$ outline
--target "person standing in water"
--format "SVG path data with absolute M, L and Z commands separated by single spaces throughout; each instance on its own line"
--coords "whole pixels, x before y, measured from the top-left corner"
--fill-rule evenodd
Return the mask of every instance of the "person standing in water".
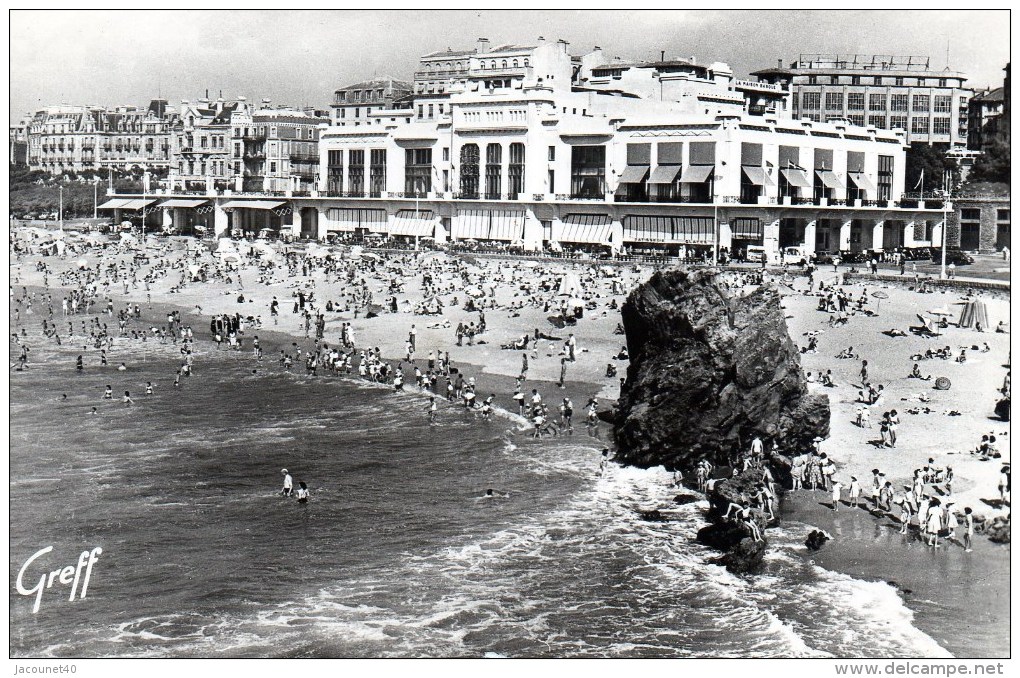
M 281 473 L 284 477 L 283 486 L 281 494 L 288 497 L 293 495 L 293 481 L 291 476 L 288 471 L 289 470 L 285 468 L 281 470 Z
M 297 500 L 299 503 L 306 504 L 309 498 L 309 492 L 306 483 L 303 481 L 299 481 L 299 488 L 296 494 Z

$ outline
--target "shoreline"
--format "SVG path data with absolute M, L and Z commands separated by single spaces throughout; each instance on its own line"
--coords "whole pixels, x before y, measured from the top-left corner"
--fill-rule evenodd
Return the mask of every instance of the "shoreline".
M 903 550 L 897 547 L 868 551 L 868 559 L 861 560 L 853 550 L 867 545 L 869 528 L 876 533 L 885 530 L 882 519 L 874 519 L 860 511 L 861 517 L 847 518 L 848 511 L 833 517 L 831 511 L 813 507 L 810 501 L 788 493 L 784 496 L 782 511 L 785 518 L 840 535 L 817 552 L 808 552 L 807 557 L 826 569 L 860 579 L 875 581 L 897 581 L 901 591 L 925 592 L 931 595 L 902 595 L 903 602 L 914 614 L 917 627 L 932 636 L 939 644 L 955 654 L 963 652 L 963 656 L 979 656 L 973 648 L 981 645 L 976 633 L 958 641 L 954 632 L 961 624 L 973 629 L 988 621 L 980 615 L 1003 598 L 991 587 L 970 591 L 967 595 L 954 597 L 955 606 L 933 607 L 930 603 L 944 590 L 932 575 L 945 571 L 943 566 L 913 549 L 910 560 L 902 561 Z M 259 315 L 264 298 L 253 304 L 237 304 L 234 300 L 235 291 L 219 292 L 215 289 L 224 285 L 215 281 L 207 287 L 190 284 L 185 294 L 173 297 L 159 291 L 162 281 L 153 284 L 153 304 L 146 302 L 143 288 L 124 295 L 114 288 L 109 295 L 118 309 L 128 302 L 137 303 L 142 307 L 142 322 L 160 324 L 159 313 L 169 309 L 180 310 L 183 324 L 193 326 L 196 340 L 213 345 L 208 333 L 208 321 L 213 314 L 240 312 L 244 315 Z M 510 351 L 510 359 L 501 351 L 490 361 L 485 359 L 506 337 L 499 336 L 504 320 L 501 312 L 493 311 L 493 326 L 483 337 L 488 344 L 478 344 L 470 351 L 451 351 L 453 366 L 464 370 L 465 377 L 476 377 L 478 402 L 493 392 L 503 413 L 495 412 L 496 416 L 504 416 L 517 427 L 509 431 L 510 436 L 530 438 L 531 425 L 502 404 L 511 402 L 514 379 L 510 364 L 519 359 L 520 351 Z M 583 426 L 583 405 L 587 397 L 594 395 L 602 399 L 613 390 L 613 384 L 597 379 L 599 360 L 583 369 L 571 370 L 582 372 L 577 378 L 565 380 L 565 389 L 558 388 L 555 380 L 544 378 L 550 371 L 548 357 L 558 364 L 554 344 L 549 344 L 540 363 L 536 360 L 522 389 L 525 394 L 537 387 L 550 407 L 551 418 L 558 420 L 557 404 L 563 396 L 570 397 L 574 405 L 574 431 Z M 271 295 L 275 290 L 281 297 L 281 325 L 265 325 L 257 330 L 249 328 L 244 335 L 248 347 L 240 353 L 251 357 L 251 336 L 258 334 L 263 343 L 264 355 L 262 365 L 276 364 L 279 349 L 295 342 L 303 349 L 314 344 L 314 339 L 303 337 L 303 330 L 290 321 L 290 298 L 285 295 L 300 282 L 278 290 L 263 285 L 243 290 L 246 297 Z M 433 344 L 424 344 L 431 338 L 434 344 L 436 332 L 426 329 L 425 324 L 436 320 L 436 316 L 416 316 L 402 312 L 378 316 L 381 321 L 365 330 L 365 318 L 358 318 L 357 345 L 383 347 L 383 360 L 394 364 L 401 359 L 392 357 L 393 350 L 399 351 L 399 336 L 390 331 L 399 320 L 402 328 L 416 322 L 423 323 L 419 336 L 420 355 L 425 355 Z M 976 552 L 983 557 L 972 559 L 986 575 L 974 579 L 1002 581 L 1001 566 L 1004 561 L 1007 575 L 1009 547 L 995 545 L 979 535 L 975 542 Z M 330 333 L 336 333 L 339 323 L 353 320 L 349 314 L 331 313 L 323 342 L 331 345 L 339 342 L 329 340 Z M 619 343 L 623 339 L 610 334 L 601 344 L 577 330 L 580 342 L 591 343 L 593 352 Z M 336 377 L 392 391 L 392 386 L 360 378 L 355 374 Z M 198 314 L 189 302 L 196 292 L 206 295 L 208 307 Z M 55 296 L 67 293 L 70 288 L 55 286 L 45 287 L 18 282 L 34 290 L 43 289 Z M 413 379 L 405 380 L 405 392 L 423 400 L 426 396 L 415 386 Z M 597 440 L 587 439 L 591 443 L 612 448 L 611 435 L 604 435 Z M 460 308 L 442 318 L 453 322 L 464 313 Z M 950 616 L 941 623 L 930 621 L 934 609 L 935 617 L 948 611 Z M 579 328 L 593 330 L 586 313 L 585 323 L 578 323 Z M 291 372 L 300 374 L 304 366 L 296 362 Z M 566 335 L 570 330 L 550 330 L 546 326 L 545 331 Z M 428 360 L 416 356 L 414 363 L 423 366 Z M 619 374 L 626 375 L 626 362 L 619 364 Z M 601 324 L 610 328 L 618 315 Z M 790 326 L 791 336 L 797 344 L 794 328 Z M 440 331 L 448 335 L 453 331 L 447 328 Z M 325 292 L 322 299 L 335 296 Z M 954 563 L 964 562 L 953 555 Z M 837 412 L 835 407 L 831 418 L 836 419 Z M 843 522 L 850 526 L 845 529 L 840 526 Z M 942 555 L 951 548 L 940 549 Z M 115 355 L 111 355 L 111 362 L 115 364 Z M 878 573 L 884 568 L 889 574 Z M 453 402 L 452 407 L 464 406 Z M 319 376 L 335 376 L 328 373 Z

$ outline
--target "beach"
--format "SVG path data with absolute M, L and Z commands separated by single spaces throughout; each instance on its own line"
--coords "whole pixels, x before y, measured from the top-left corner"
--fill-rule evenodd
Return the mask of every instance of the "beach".
M 197 338 L 199 373 L 210 363 L 231 371 L 212 407 L 231 401 L 227 384 L 297 379 L 306 369 L 298 360 L 287 377 L 277 361 L 280 350 L 315 349 L 294 306 L 297 291 L 313 292 L 319 310 L 330 300 L 338 311 L 325 311 L 324 344 L 338 345 L 341 322 L 351 323 L 357 348 L 379 347 L 383 359 L 394 364 L 403 358 L 412 324 L 416 337 L 415 364 L 422 368 L 430 351 L 446 352 L 461 374 L 476 379 L 478 402 L 493 393 L 502 423 L 484 424 L 457 403 L 445 404 L 439 415 L 442 436 L 453 434 L 500 460 L 509 445 L 529 449 L 530 475 L 553 480 L 556 493 L 536 495 L 534 521 L 543 509 L 562 518 L 590 502 L 608 502 L 607 493 L 622 483 L 647 509 L 670 500 L 664 477 L 620 468 L 611 488 L 571 478 L 580 467 L 593 474 L 601 447 L 609 444 L 609 428 L 602 422 L 597 438 L 584 431 L 584 403 L 596 396 L 600 412 L 616 398 L 628 361 L 617 358 L 626 338 L 615 333 L 626 294 L 652 272 L 651 266 L 489 258 L 398 252 L 346 262 L 326 276 L 316 264 L 311 271 L 275 272 L 273 284 L 257 283 L 258 268 L 245 260 L 239 277 L 179 284 L 186 254 L 169 246 L 138 268 L 142 276 L 154 264 L 166 266 L 169 274 L 127 290 L 116 284 L 98 296 L 111 298 L 118 310 L 126 303 L 139 303 L 143 317 L 132 328 L 159 325 L 168 311 L 178 310 Z M 807 278 L 799 277 L 783 290 L 791 336 L 798 345 L 806 345 L 805 333 L 819 330 L 817 352 L 800 356 L 806 372 L 832 371 L 836 387 L 810 386 L 829 393 L 832 412 L 831 435 L 820 447 L 836 462 L 838 480 L 853 474 L 865 482 L 877 466 L 900 486 L 931 457 L 955 470 L 954 500 L 989 518 L 1004 511 L 994 504 L 999 467 L 1008 460 L 1008 424 L 990 418 L 1008 358 L 1008 335 L 949 327 L 939 340 L 881 335 L 883 329 L 916 325 L 915 315 L 944 304 L 956 312 L 959 295 L 919 295 L 901 288 L 887 287 L 876 318 L 855 314 L 845 327 L 828 328 L 829 314 L 816 311 L 818 297 L 803 294 Z M 1000 656 L 1008 652 L 1008 604 L 1000 589 L 1007 584 L 1009 548 L 977 536 L 975 553 L 965 554 L 954 544 L 934 553 L 915 538 L 902 540 L 891 520 L 846 508 L 836 516 L 816 505 L 826 497 L 796 491 L 785 498 L 783 553 L 869 583 L 895 581 L 897 594 L 913 614 L 912 623 L 955 656 Z M 36 295 L 33 314 L 15 320 L 32 329 L 32 359 L 73 371 L 70 346 L 55 347 L 37 331 L 46 278 L 54 298 L 55 324 L 63 336 L 60 298 L 71 288 L 55 284 L 62 272 L 102 262 L 128 263 L 130 253 L 103 255 L 90 251 L 62 258 L 27 255 L 11 264 L 12 297 L 20 297 L 23 288 Z M 881 408 L 898 408 L 902 424 L 896 450 L 870 445 L 877 433 L 853 424 L 860 360 L 835 360 L 834 355 L 852 344 L 886 390 Z M 530 437 L 530 425 L 517 415 L 512 395 L 526 353 L 529 369 L 521 391 L 538 390 L 556 420 L 558 403 L 566 396 L 574 402 L 573 436 L 546 438 L 551 454 Z M 409 369 L 405 395 L 392 394 L 393 386 L 371 385 L 373 397 L 398 399 L 382 412 L 392 424 L 409 421 L 407 437 L 417 445 L 432 446 L 424 400 Z M 347 399 L 329 401 L 330 375 L 298 381 L 317 392 L 304 403 L 294 403 L 291 382 L 279 385 L 290 409 L 299 408 L 318 425 L 344 429 L 344 419 L 318 420 L 350 402 L 349 388 L 360 388 L 356 372 L 341 389 Z M 921 361 L 921 369 L 952 380 L 949 391 L 933 391 L 930 383 L 908 378 L 912 354 L 934 345 L 967 346 L 988 341 L 990 352 L 973 351 L 965 364 L 941 360 Z M 165 391 L 174 377 L 176 344 L 161 344 L 150 334 L 143 353 L 137 340 L 118 339 L 110 357 L 150 355 L 160 366 L 158 388 Z M 245 329 L 243 351 L 218 350 L 208 339 L 211 317 L 236 314 L 261 317 L 262 325 Z M 383 310 L 371 319 L 347 309 L 348 270 Z M 453 331 L 459 323 L 480 322 L 479 312 L 463 309 L 471 288 L 476 304 L 486 299 L 484 333 L 458 347 Z M 412 310 L 425 299 L 421 274 L 435 276 L 444 306 L 442 315 L 417 315 Z M 576 322 L 560 327 L 550 322 L 559 304 L 576 297 L 588 307 Z M 1003 459 L 984 461 L 969 453 L 985 434 L 995 431 Z M 815 554 L 800 546 L 809 526 L 825 529 L 835 538 Z M 499 348 L 537 330 L 548 337 L 526 351 Z M 987 298 L 991 320 L 1008 320 L 1008 300 Z M 251 413 L 273 406 L 253 396 L 237 424 L 255 425 Z M 918 392 L 930 397 L 931 414 L 906 415 Z M 563 389 L 558 384 L 570 334 L 576 338 L 576 361 L 567 361 Z M 251 354 L 251 336 L 258 334 L 266 355 L 260 364 Z M 561 294 L 558 284 L 568 275 L 582 290 Z M 97 350 L 85 350 L 86 373 L 97 369 Z M 858 281 L 849 287 L 855 296 L 879 289 Z M 453 457 L 428 473 L 458 472 Z M 492 528 L 518 530 L 521 524 L 508 516 Z M 392 293 L 398 300 L 398 313 L 387 312 L 382 301 Z M 75 408 L 85 408 L 94 397 L 71 393 Z M 472 492 L 485 490 L 483 475 L 470 475 Z M 278 325 L 268 312 L 274 296 L 281 303 Z M 373 434 L 356 444 L 369 448 L 384 443 Z M 273 463 L 260 483 L 275 483 Z M 694 511 L 682 518 L 696 526 L 700 519 Z M 192 259 L 214 267 L 211 254 Z M 48 274 L 34 268 L 41 260 L 52 269 Z M 653 479 L 663 487 L 651 491 L 645 484 Z M 607 377 L 607 364 L 616 367 L 616 376 Z M 302 463 L 311 464 L 315 454 L 305 454 Z M 116 319 L 105 320 L 116 334 Z M 276 427 L 288 427 L 282 415 Z

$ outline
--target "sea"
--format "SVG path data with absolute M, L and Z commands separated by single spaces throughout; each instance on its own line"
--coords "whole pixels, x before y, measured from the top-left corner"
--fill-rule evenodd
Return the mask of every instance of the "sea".
M 485 421 L 461 408 L 443 406 L 430 425 L 422 396 L 342 378 L 308 375 L 198 341 L 194 374 L 171 386 L 180 359 L 179 346 L 117 338 L 109 367 L 100 367 L 92 349 L 80 374 L 73 365 L 81 345 L 57 346 L 29 330 L 30 369 L 10 372 L 10 654 L 17 657 L 732 657 L 947 656 L 946 650 L 913 625 L 913 615 L 893 587 L 824 570 L 802 554 L 806 526 L 789 523 L 769 533 L 772 544 L 763 574 L 738 577 L 712 561 L 719 555 L 693 541 L 704 521 L 705 502 L 678 505 L 667 471 L 616 466 L 598 472 L 602 442 L 584 434 L 536 440 L 509 414 Z M 99 547 L 85 597 L 70 601 L 71 585 L 51 576 L 34 613 L 35 595 L 18 595 L 14 582 L 25 562 L 46 547 L 53 547 L 27 566 L 23 584 L 30 589 L 45 573 L 78 564 L 79 555 Z M 311 490 L 307 505 L 280 495 L 283 467 Z M 669 520 L 649 523 L 639 512 L 660 509 Z M 108 383 L 116 399 L 101 399 Z M 119 402 L 128 389 L 135 404 Z

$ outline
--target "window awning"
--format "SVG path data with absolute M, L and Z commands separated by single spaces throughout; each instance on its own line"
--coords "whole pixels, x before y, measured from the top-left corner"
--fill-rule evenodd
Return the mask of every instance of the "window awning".
M 112 199 L 105 202 L 101 205 L 99 205 L 97 209 L 121 209 L 132 200 L 120 198 L 122 199 Z
M 649 166 L 645 165 L 628 165 L 624 170 L 620 177 L 619 184 L 637 184 L 643 182 L 649 171 Z
M 523 211 L 515 211 L 493 210 L 491 214 L 490 239 L 504 241 L 512 242 L 523 238 L 525 217 L 526 213 Z
M 649 184 L 672 184 L 675 180 L 681 169 L 681 165 L 660 165 L 653 170 L 648 181 Z
M 205 199 L 176 199 L 170 199 L 165 201 L 158 206 L 161 208 L 192 208 L 197 207 L 209 201 Z
M 125 204 L 121 206 L 121 209 L 130 210 L 138 210 L 143 209 L 156 202 L 156 199 L 134 199 L 130 200 L 127 200 Z
M 451 237 L 462 240 L 470 239 L 485 240 L 489 239 L 491 217 L 488 210 L 467 210 L 459 210 L 451 225 Z
M 429 237 L 434 235 L 435 224 L 432 210 L 399 210 L 389 228 L 389 235 Z
M 563 219 L 561 232 L 558 240 L 562 242 L 575 243 L 609 244 L 611 229 L 611 220 L 608 214 L 570 214 Z
M 861 172 L 849 172 L 848 175 L 857 187 L 870 192 L 877 193 L 877 189 L 875 186 L 865 174 Z
M 785 168 L 780 171 L 783 175 L 792 186 L 809 189 L 813 188 L 812 183 L 805 170 L 794 168 Z
M 221 206 L 223 209 L 242 208 L 260 209 L 269 210 L 278 208 L 286 204 L 284 201 L 258 200 L 235 200 L 228 201 Z
M 743 172 L 754 185 L 761 186 L 771 186 L 775 184 L 765 172 L 764 168 L 757 166 L 743 166 L 742 168 Z
M 683 183 L 703 183 L 711 177 L 714 171 L 714 165 L 691 165 L 684 170 L 680 180 Z
M 353 232 L 360 228 L 369 230 L 373 232 L 386 232 L 387 214 L 385 210 L 377 209 L 353 208 L 329 208 L 326 212 L 326 231 Z
M 846 188 L 832 170 L 816 170 L 824 185 L 829 188 L 842 190 Z

